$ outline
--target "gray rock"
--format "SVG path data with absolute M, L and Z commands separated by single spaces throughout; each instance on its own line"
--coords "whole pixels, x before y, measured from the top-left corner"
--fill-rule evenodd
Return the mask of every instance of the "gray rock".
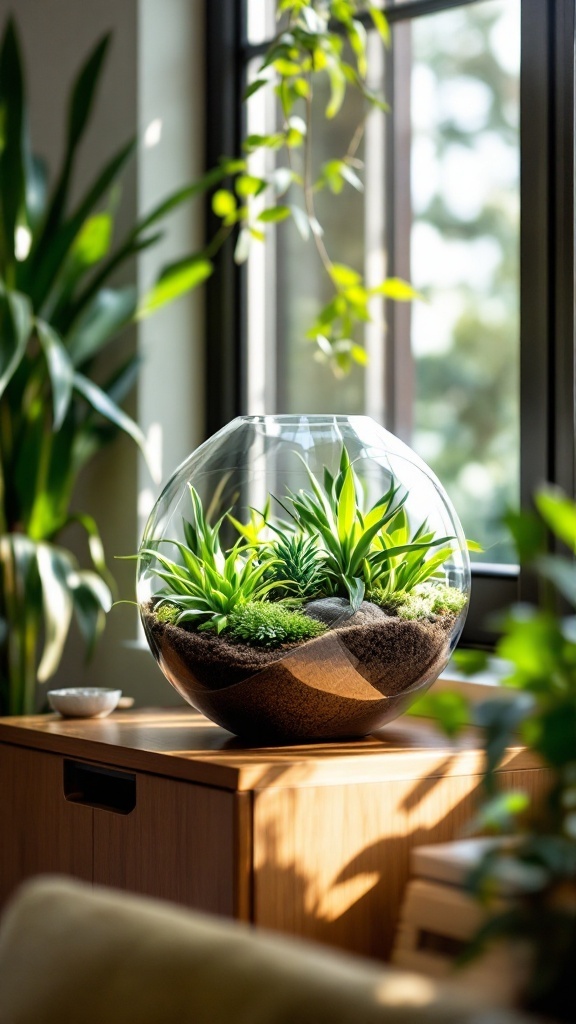
M 350 624 L 351 625 L 363 625 L 387 618 L 386 614 L 379 606 L 364 600 L 355 614 L 348 600 L 340 597 L 330 597 L 311 601 L 304 608 L 305 613 L 311 617 L 329 626 Z

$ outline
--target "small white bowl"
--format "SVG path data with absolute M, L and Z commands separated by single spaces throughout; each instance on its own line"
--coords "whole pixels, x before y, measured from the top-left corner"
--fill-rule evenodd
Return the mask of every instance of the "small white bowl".
M 47 693 L 49 703 L 53 710 L 66 717 L 105 717 L 115 709 L 122 695 L 122 691 L 106 688 L 67 688 L 65 689 L 52 690 Z

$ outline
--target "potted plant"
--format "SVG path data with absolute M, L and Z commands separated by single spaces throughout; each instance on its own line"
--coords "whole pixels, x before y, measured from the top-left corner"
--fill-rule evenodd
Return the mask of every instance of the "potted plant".
M 400 713 L 430 685 L 444 667 L 463 626 L 469 586 L 468 552 L 457 517 L 435 476 L 408 447 L 366 417 L 240 417 L 204 444 L 179 468 L 160 497 L 150 517 L 138 558 L 138 599 L 149 644 L 167 678 L 189 702 L 228 729 L 259 740 L 313 739 L 364 734 Z

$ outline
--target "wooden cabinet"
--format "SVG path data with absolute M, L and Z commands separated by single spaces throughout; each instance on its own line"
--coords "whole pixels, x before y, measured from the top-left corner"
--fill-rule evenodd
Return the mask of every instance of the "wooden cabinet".
M 408 870 L 409 852 L 413 845 L 456 838 L 469 819 L 480 780 L 481 753 L 472 734 L 452 749 L 428 725 L 405 718 L 362 740 L 277 748 L 244 748 L 240 741 L 189 709 L 160 712 L 121 712 L 102 720 L 64 720 L 52 715 L 0 720 L 0 901 L 4 901 L 21 880 L 39 872 L 59 872 L 244 920 L 373 956 L 385 956 L 389 951 Z M 510 750 L 501 773 L 502 785 L 538 793 L 546 783 L 546 775 L 522 749 Z

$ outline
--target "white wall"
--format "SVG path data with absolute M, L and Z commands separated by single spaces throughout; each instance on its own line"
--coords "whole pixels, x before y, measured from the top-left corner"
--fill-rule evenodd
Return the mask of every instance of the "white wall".
M 0 24 L 14 12 L 21 38 L 27 70 L 33 148 L 56 167 L 63 140 L 64 107 L 73 75 L 101 33 L 113 29 L 113 42 L 92 122 L 79 159 L 77 181 L 85 184 L 103 163 L 134 131 L 143 130 L 152 119 L 162 119 L 162 140 L 153 150 L 141 145 L 135 165 L 126 177 L 119 233 L 167 192 L 195 178 L 202 171 L 203 53 L 203 0 L 17 0 L 16 5 L 0 0 Z M 138 341 L 146 360 L 132 409 L 147 431 L 151 426 L 162 439 L 160 458 L 164 478 L 201 441 L 202 405 L 202 298 L 200 292 L 162 312 L 140 327 Z M 75 635 L 54 682 L 60 685 L 77 684 L 119 686 L 141 704 L 179 703 L 179 699 L 165 680 L 138 635 L 136 610 L 123 604 L 112 610 L 93 663 L 84 671 L 82 642 Z M 82 481 L 75 505 L 94 514 L 102 532 L 108 557 L 135 552 L 139 538 L 138 502 L 149 501 L 155 492 L 131 442 L 123 438 L 108 452 L 101 455 Z M 169 234 L 159 251 L 145 256 L 135 270 L 142 285 L 152 280 L 157 266 L 191 251 L 200 238 L 201 220 L 199 208 L 173 215 Z M 134 597 L 134 563 L 111 563 L 123 598 Z M 129 337 L 113 347 L 115 359 L 135 341 Z

